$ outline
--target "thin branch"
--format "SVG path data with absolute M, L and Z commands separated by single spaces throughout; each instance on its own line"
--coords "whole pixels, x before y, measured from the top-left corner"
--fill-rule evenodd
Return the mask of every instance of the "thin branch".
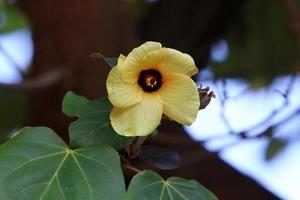
M 296 110 L 287 117 L 278 123 L 273 125 L 269 127 L 264 131 L 261 133 L 257 135 L 244 137 L 243 139 L 252 140 L 260 138 L 270 137 L 275 136 L 272 134 L 274 134 L 273 130 L 277 127 L 291 120 L 299 115 L 300 115 L 300 108 L 299 108 Z M 238 140 L 231 143 L 223 145 L 221 148 L 216 151 L 212 152 L 213 154 L 217 154 L 217 155 L 221 153 L 222 151 L 237 145 L 241 143 L 241 140 Z M 243 132 L 239 133 L 240 134 Z
M 232 134 L 234 134 L 234 132 L 231 125 L 228 120 L 226 116 L 225 115 L 225 109 L 226 103 L 228 99 L 227 90 L 226 91 L 227 85 L 227 83 L 225 78 L 223 79 L 222 80 L 222 92 L 217 85 L 216 89 L 217 87 L 217 91 L 220 95 L 219 100 L 220 98 L 220 105 L 221 103 L 220 108 L 221 106 L 220 116 L 223 122 L 227 128 L 229 133 Z
M 127 164 L 122 164 L 122 167 L 130 170 L 136 173 L 139 173 L 143 171 L 139 169 Z
M 225 115 L 225 107 L 227 100 L 232 99 L 232 97 L 229 97 L 227 93 L 227 88 L 226 79 L 222 79 L 222 91 L 219 89 L 220 99 L 221 107 L 220 116 L 226 126 L 227 126 L 228 132 L 241 138 L 242 139 L 255 139 L 263 137 L 273 137 L 274 129 L 300 115 L 300 106 L 295 110 L 288 116 L 276 123 L 270 124 L 275 117 L 280 113 L 284 111 L 290 104 L 289 97 L 292 90 L 295 84 L 295 81 L 299 73 L 300 65 L 300 54 L 292 67 L 292 75 L 284 91 L 274 90 L 281 94 L 284 99 L 282 104 L 276 108 L 263 120 L 246 130 L 238 132 L 233 132 L 230 125 L 228 120 Z M 295 0 L 282 0 L 285 4 L 288 13 L 289 19 L 289 31 L 294 37 L 299 47 L 300 45 L 300 16 Z M 217 151 L 211 153 L 215 154 L 219 154 L 222 150 L 240 143 L 240 140 L 239 140 L 232 143 L 225 145 Z M 259 128 L 264 126 L 267 128 L 263 131 L 255 135 L 250 135 L 250 133 Z M 219 139 L 225 135 L 220 136 L 216 136 L 202 141 L 204 143 L 215 139 Z M 236 97 L 242 96 L 249 88 L 248 88 Z
M 61 69 L 54 69 L 44 74 L 25 80 L 21 83 L 15 84 L 8 84 L 0 83 L 0 89 L 4 89 L 13 90 L 21 92 L 34 92 L 38 90 L 42 90 L 50 87 L 56 84 L 63 79 L 63 78 L 65 74 L 65 70 Z
M 241 138 L 242 139 L 251 139 L 263 137 L 268 137 L 272 136 L 271 130 L 272 130 L 283 123 L 288 121 L 294 116 L 298 115 L 300 111 L 299 112 L 300 108 L 299 108 L 289 116 L 287 118 L 283 119 L 275 125 L 271 125 L 267 126 L 273 119 L 281 112 L 285 110 L 289 105 L 289 97 L 293 87 L 296 80 L 297 74 L 293 74 L 290 79 L 286 86 L 286 87 L 285 91 L 281 92 L 280 93 L 284 99 L 283 103 L 278 107 L 273 110 L 266 118 L 253 126 L 245 130 L 239 132 L 235 132 L 231 129 L 227 129 L 231 134 Z M 266 131 L 264 131 L 255 135 L 249 135 L 251 132 L 261 127 L 267 125 Z M 207 142 L 218 139 L 221 139 L 229 135 L 218 135 L 206 139 L 202 142 Z M 226 117 L 224 113 L 224 107 L 220 112 L 221 117 L 224 123 L 228 125 L 227 126 L 228 128 L 229 124 Z M 227 100 L 228 99 L 223 99 L 223 103 L 221 103 L 221 106 L 224 106 Z
M 251 91 L 252 87 L 251 86 L 247 86 L 246 88 L 241 91 L 237 94 L 232 96 L 227 96 L 227 99 L 230 100 L 236 100 L 240 98 L 245 96 L 246 95 Z

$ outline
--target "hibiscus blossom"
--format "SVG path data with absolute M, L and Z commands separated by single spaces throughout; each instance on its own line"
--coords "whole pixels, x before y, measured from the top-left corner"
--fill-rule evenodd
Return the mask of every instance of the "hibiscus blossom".
M 180 123 L 186 125 L 191 125 L 196 119 L 200 104 L 198 91 L 195 82 L 189 77 L 199 72 L 193 60 L 189 55 L 170 48 L 163 48 L 159 42 L 147 42 L 131 51 L 127 57 L 120 55 L 117 65 L 110 72 L 106 83 L 109 99 L 113 106 L 110 116 L 112 126 L 118 134 L 126 136 L 145 136 L 150 134 L 159 126 L 163 114 Z

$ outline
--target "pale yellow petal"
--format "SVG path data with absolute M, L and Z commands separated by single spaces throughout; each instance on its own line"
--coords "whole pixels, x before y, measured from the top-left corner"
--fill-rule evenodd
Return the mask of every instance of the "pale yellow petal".
M 118 61 L 117 66 L 121 66 L 126 58 L 123 54 L 120 54 L 119 58 L 118 56 Z
M 158 69 L 161 73 L 165 74 L 172 73 L 179 73 L 191 76 L 197 73 L 198 71 L 197 67 L 195 65 L 194 61 L 190 55 L 189 57 L 189 55 L 173 49 L 167 48 L 163 48 L 159 49 L 156 49 L 148 53 L 144 58 L 142 64 L 143 66 L 147 66 L 151 68 Z
M 184 74 L 190 76 L 192 76 L 198 73 L 198 69 L 195 65 L 195 63 L 193 59 L 190 55 L 186 54 L 174 49 L 169 48 L 167 49 L 168 53 L 168 57 L 161 67 L 163 68 L 161 69 L 168 72 L 168 73 L 172 72 Z
M 200 102 L 197 87 L 194 81 L 188 76 L 181 74 L 176 73 L 172 73 L 165 77 L 162 87 L 158 91 L 162 100 L 163 104 L 163 112 L 170 118 L 182 124 L 186 125 L 190 125 L 196 120 L 197 114 L 199 110 Z
M 129 83 L 133 83 L 138 80 L 139 75 L 142 70 L 146 68 L 145 67 L 141 62 L 145 55 L 146 55 L 153 50 L 162 48 L 161 44 L 157 42 L 147 42 L 132 50 L 121 65 L 120 65 L 122 72 L 122 78 L 125 82 Z
M 163 107 L 161 102 L 158 96 L 154 94 L 144 94 L 141 102 L 133 106 L 126 108 L 119 108 L 113 107 L 112 111 L 110 115 L 111 123 L 114 129 L 119 135 L 128 136 L 145 136 L 150 134 L 157 128 L 160 123 L 162 115 Z
M 167 48 L 159 48 L 161 49 L 156 49 L 150 52 L 146 55 L 144 57 L 142 61 L 141 62 L 145 69 L 155 69 L 159 70 L 164 63 L 168 61 L 171 55 L 170 56 L 169 52 Z
M 128 56 L 126 57 L 134 57 L 137 61 L 141 61 L 146 54 L 156 49 L 158 49 L 162 48 L 162 45 L 160 43 L 156 42 L 153 42 L 149 41 L 151 42 L 146 42 L 140 46 L 132 50 Z
M 136 84 L 128 84 L 122 81 L 120 74 L 119 67 L 113 67 L 109 73 L 106 83 L 107 90 L 109 99 L 114 106 L 121 108 L 123 108 L 131 106 L 141 101 L 142 93 L 143 92 L 141 88 Z

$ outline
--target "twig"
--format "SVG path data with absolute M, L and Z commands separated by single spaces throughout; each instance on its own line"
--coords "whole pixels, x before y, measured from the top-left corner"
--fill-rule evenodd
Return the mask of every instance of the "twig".
M 242 139 L 251 139 L 263 137 L 267 136 L 268 137 L 273 136 L 271 135 L 270 134 L 270 130 L 275 128 L 280 125 L 289 120 L 294 116 L 298 115 L 300 111 L 299 112 L 300 108 L 298 109 L 294 112 L 286 119 L 281 120 L 280 122 L 274 125 L 270 125 L 267 127 L 266 131 L 264 131 L 259 134 L 253 135 L 249 135 L 251 132 L 265 125 L 268 125 L 268 123 L 272 120 L 281 112 L 285 109 L 286 109 L 289 104 L 289 97 L 295 82 L 297 76 L 296 75 L 298 74 L 293 74 L 291 77 L 290 81 L 287 83 L 285 91 L 281 93 L 284 99 L 284 101 L 280 106 L 275 109 L 263 120 L 251 127 L 245 130 L 238 132 L 231 131 L 231 135 L 234 135 L 241 138 Z M 214 136 L 206 139 L 203 141 L 204 143 L 210 141 L 217 139 L 220 139 L 226 137 L 226 135 L 217 135 L 219 136 Z M 223 115 L 223 121 L 227 124 L 229 124 L 226 117 L 224 113 L 224 107 L 221 111 L 221 118 Z M 221 102 L 221 106 L 225 106 L 225 99 L 222 105 L 222 103 Z
M 229 132 L 230 133 L 239 137 L 242 139 L 255 139 L 263 137 L 272 137 L 274 133 L 273 130 L 279 126 L 289 121 L 300 114 L 300 107 L 295 110 L 295 111 L 285 118 L 278 122 L 274 124 L 269 124 L 276 116 L 287 108 L 290 104 L 289 99 L 290 94 L 294 86 L 295 81 L 300 69 L 300 54 L 292 67 L 292 75 L 290 80 L 286 86 L 285 92 L 275 90 L 280 93 L 284 99 L 283 103 L 278 107 L 273 110 L 266 118 L 250 128 L 243 131 L 238 132 L 234 133 L 225 115 L 225 109 L 226 101 L 233 98 L 228 96 L 227 92 L 226 83 L 226 79 L 222 79 L 222 91 L 219 90 L 218 93 L 223 95 L 220 99 L 221 107 L 220 116 L 223 121 L 227 127 Z M 300 15 L 294 0 L 283 0 L 287 9 L 289 17 L 289 29 L 290 33 L 294 36 L 297 43 L 300 47 Z M 219 150 L 212 154 L 217 154 L 226 148 L 240 143 L 240 141 L 235 141 L 235 142 L 225 145 Z M 248 135 L 253 131 L 265 125 L 267 126 L 265 130 L 255 135 Z M 220 136 L 217 136 L 207 139 L 202 142 L 203 143 L 210 141 L 210 140 L 219 139 L 220 137 L 224 137 L 224 135 Z M 238 97 L 244 95 L 242 93 L 236 96 Z
M 144 137 L 138 137 L 136 141 L 132 144 L 127 145 L 125 149 L 126 152 L 129 160 L 131 160 L 139 156 L 141 151 L 141 146 L 145 141 L 147 138 L 147 136 L 142 136 Z
M 130 170 L 135 172 L 138 173 L 142 172 L 143 171 L 139 169 L 127 164 L 122 164 L 123 167 Z
M 228 94 L 227 98 L 229 100 L 236 100 L 244 96 L 248 93 L 249 93 L 252 87 L 251 86 L 247 86 L 246 88 L 241 91 L 237 94 L 233 96 L 229 96 Z
M 225 110 L 226 102 L 228 99 L 227 91 L 226 89 L 227 83 L 225 78 L 223 79 L 222 80 L 222 90 L 221 92 L 218 86 L 217 87 L 216 86 L 217 90 L 217 91 L 220 95 L 220 105 L 221 103 L 220 108 L 221 106 L 220 116 L 223 122 L 227 128 L 230 134 L 234 134 L 234 132 L 231 126 L 231 125 L 225 115 Z

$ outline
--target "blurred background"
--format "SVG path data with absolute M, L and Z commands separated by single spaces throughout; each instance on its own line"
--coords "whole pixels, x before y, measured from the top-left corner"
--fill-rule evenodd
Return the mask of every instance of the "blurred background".
M 186 127 L 170 122 L 161 127 L 158 134 L 150 138 L 148 142 L 176 149 L 182 157 L 181 167 L 171 171 L 159 171 L 165 176 L 175 175 L 198 180 L 223 200 L 269 200 L 273 199 L 300 200 L 300 192 L 298 188 L 300 184 L 300 78 L 299 74 L 300 16 L 300 0 L 193 0 L 178 1 L 168 0 L 21 0 L 0 0 L 0 143 L 4 141 L 21 126 L 49 126 L 67 141 L 68 124 L 71 120 L 64 116 L 61 111 L 61 101 L 66 91 L 71 90 L 81 95 L 94 98 L 106 95 L 105 82 L 109 69 L 103 61 L 91 59 L 89 55 L 94 52 L 100 52 L 109 57 L 116 57 L 121 53 L 126 54 L 133 48 L 145 41 L 159 41 L 164 45 L 191 54 L 201 72 L 194 79 L 204 87 L 208 86 L 215 92 L 216 96 L 207 107 L 199 112 L 197 120 L 191 127 Z

